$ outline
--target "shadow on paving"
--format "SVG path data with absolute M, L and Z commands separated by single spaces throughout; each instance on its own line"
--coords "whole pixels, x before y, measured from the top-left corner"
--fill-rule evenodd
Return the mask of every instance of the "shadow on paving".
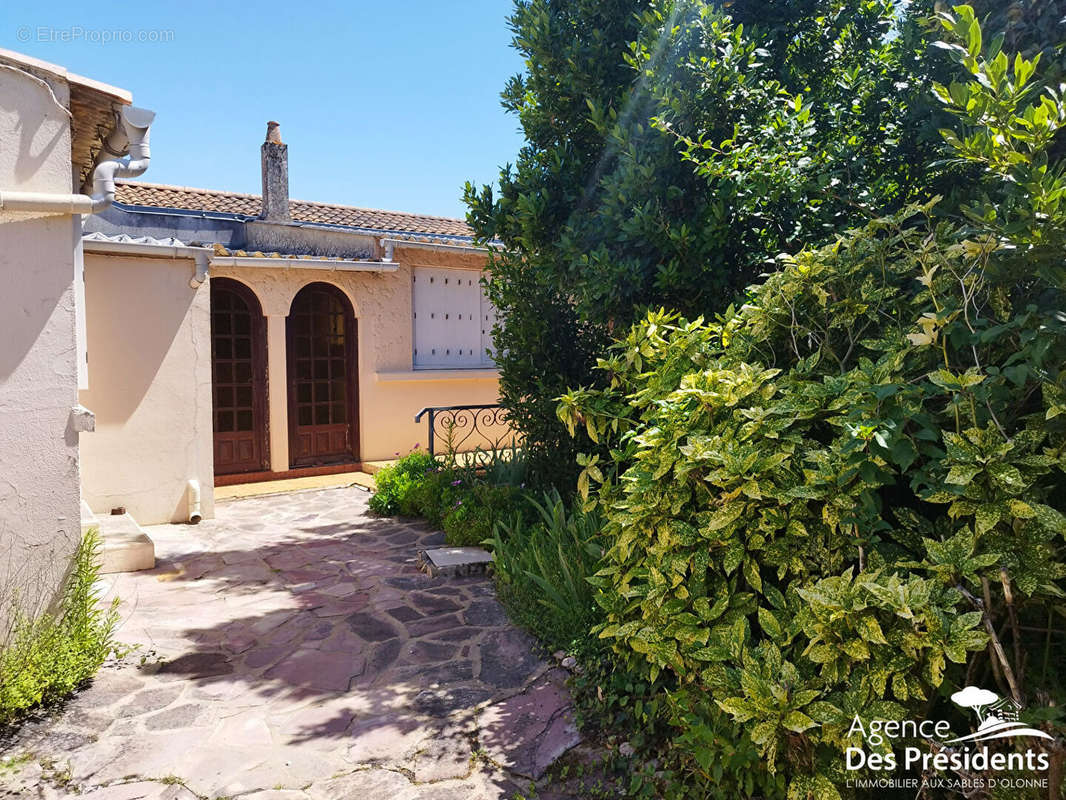
M 552 760 L 577 741 L 561 670 L 551 669 L 536 656 L 532 639 L 509 622 L 487 578 L 429 578 L 415 568 L 417 549 L 443 544 L 443 536 L 416 521 L 372 518 L 354 489 L 220 503 L 217 518 L 195 526 L 159 526 L 151 530 L 159 555 L 155 570 L 117 576 L 114 589 L 123 600 L 121 639 L 153 651 L 145 666 L 104 672 L 63 714 L 88 715 L 100 727 L 95 740 L 69 750 L 75 778 L 91 784 L 155 768 L 182 775 L 182 748 L 194 750 L 211 775 L 192 787 L 201 793 L 247 785 L 253 788 L 312 784 L 356 767 L 377 766 L 402 772 L 412 790 L 432 785 L 437 793 L 409 795 L 446 798 L 449 786 L 484 772 L 480 787 L 458 787 L 456 797 L 508 797 L 519 788 L 511 781 L 538 777 Z M 232 781 L 229 768 L 215 766 L 213 751 L 254 764 L 282 763 L 256 780 L 253 765 Z M 162 736 L 178 744 L 170 760 L 150 751 Z M 103 767 L 78 766 L 83 756 Z M 474 759 L 478 751 L 488 758 L 487 766 Z M 357 791 L 350 786 L 329 791 Z

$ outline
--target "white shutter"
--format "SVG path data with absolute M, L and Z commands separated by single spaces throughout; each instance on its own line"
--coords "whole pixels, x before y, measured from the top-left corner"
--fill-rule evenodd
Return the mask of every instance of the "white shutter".
M 415 267 L 412 272 L 413 322 L 413 363 L 415 367 L 458 368 L 483 366 L 491 361 L 484 354 L 482 329 L 485 315 L 479 272 L 472 270 L 420 267 Z

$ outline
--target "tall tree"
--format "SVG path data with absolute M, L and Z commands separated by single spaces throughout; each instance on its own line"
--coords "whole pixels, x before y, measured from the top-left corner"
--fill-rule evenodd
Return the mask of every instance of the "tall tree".
M 606 379 L 592 368 L 611 337 L 650 307 L 667 306 L 690 316 L 720 312 L 781 253 L 828 241 L 836 233 L 876 215 L 980 179 L 976 166 L 940 161 L 945 114 L 931 95 L 932 83 L 947 74 L 949 54 L 929 48 L 923 25 L 934 0 L 918 0 L 905 6 L 891 0 L 736 0 L 727 4 L 700 0 L 519 0 L 509 21 L 527 69 L 507 82 L 502 104 L 519 118 L 526 140 L 515 165 L 502 170 L 498 187 L 465 187 L 468 217 L 480 239 L 500 244 L 492 259 L 489 293 L 500 314 L 496 335 L 503 401 L 524 434 L 534 476 L 563 486 L 574 476 L 574 454 L 589 444 L 570 438 L 555 416 L 555 399 L 569 387 Z
M 480 238 L 500 241 L 504 248 L 492 257 L 489 293 L 501 318 L 494 335 L 501 369 L 501 394 L 514 422 L 526 437 L 526 452 L 534 475 L 550 482 L 566 480 L 553 470 L 571 471 L 576 448 L 555 418 L 555 399 L 575 381 L 588 376 L 607 333 L 604 321 L 580 315 L 561 276 L 573 267 L 569 246 L 562 245 L 575 218 L 595 211 L 593 196 L 607 151 L 605 131 L 593 115 L 592 108 L 622 108 L 634 76 L 623 55 L 641 27 L 638 12 L 648 4 L 639 0 L 580 0 L 573 2 L 518 0 L 509 21 L 513 34 L 512 44 L 525 58 L 527 70 L 509 80 L 502 94 L 504 108 L 518 117 L 526 140 L 515 165 L 502 169 L 498 188 L 466 186 L 465 198 L 470 208 L 468 218 Z

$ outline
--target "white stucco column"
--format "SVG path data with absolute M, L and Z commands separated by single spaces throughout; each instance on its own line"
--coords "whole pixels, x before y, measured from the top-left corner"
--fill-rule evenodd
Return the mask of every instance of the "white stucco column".
M 268 412 L 271 471 L 279 472 L 288 470 L 290 465 L 289 446 L 287 357 L 286 326 L 287 316 L 282 314 L 267 314 L 267 360 Z

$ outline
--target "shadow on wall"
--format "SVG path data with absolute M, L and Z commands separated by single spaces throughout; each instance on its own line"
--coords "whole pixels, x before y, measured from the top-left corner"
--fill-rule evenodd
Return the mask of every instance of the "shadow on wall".
M 22 71 L 0 63 L 0 106 L 0 115 L 9 116 L 18 120 L 15 126 L 18 132 L 18 155 L 15 162 L 15 182 L 20 184 L 36 175 L 53 156 L 53 151 L 63 141 L 66 130 L 66 124 L 59 125 L 49 140 L 39 136 L 42 126 L 50 117 L 67 116 L 49 95 L 49 90 L 32 76 L 18 74 Z M 26 108 L 32 108 L 43 101 L 48 110 L 47 115 L 38 117 L 35 124 L 28 124 L 25 112 Z M 4 131 L 3 140 L 9 143 L 8 131 Z M 21 76 L 21 86 L 14 88 Z M 33 99 L 28 98 L 29 93 L 36 95 Z
M 0 540 L 12 544 L 0 556 L 0 575 L 4 576 L 0 584 L 0 651 L 10 642 L 16 624 L 20 621 L 36 619 L 43 613 L 58 613 L 64 587 L 69 577 L 72 565 L 69 554 L 78 541 L 72 536 L 62 535 L 42 545 L 27 545 L 18 530 L 0 530 Z M 33 546 L 33 558 L 26 557 L 28 548 Z
M 0 317 L 4 339 L 0 348 L 0 383 L 10 378 L 31 353 L 51 322 L 69 327 L 69 340 L 73 341 L 73 308 L 61 309 L 64 304 L 72 305 L 72 228 L 68 217 L 0 220 L 0 265 L 18 278 L 5 281 L 0 296 Z M 44 363 L 37 368 L 51 372 L 52 364 Z M 55 352 L 56 345 L 46 347 L 49 356 Z M 63 244 L 56 247 L 56 238 Z
M 19 367 L 34 348 L 62 301 L 71 302 L 69 293 L 74 274 L 62 266 L 70 264 L 73 234 L 69 217 L 57 216 L 47 217 L 4 214 L 0 221 L 0 265 L 6 277 L 17 276 L 15 280 L 6 280 L 0 296 L 0 317 L 4 339 L 0 351 L 0 381 L 6 381 Z M 70 153 L 57 153 L 56 148 L 66 141 L 70 115 L 57 102 L 44 82 L 16 68 L 0 63 L 0 139 L 6 145 L 17 141 L 17 152 L 3 154 L 2 189 L 25 188 L 54 176 L 56 163 L 69 171 Z
M 195 477 L 205 490 L 204 513 L 210 516 L 211 440 L 210 314 L 206 286 L 197 291 L 188 285 L 196 267 L 192 259 L 148 258 L 87 253 L 85 259 L 87 326 L 88 388 L 79 392 L 80 402 L 97 416 L 95 431 L 81 439 L 82 485 L 84 499 L 97 514 L 122 505 L 141 525 L 186 519 L 186 481 Z
M 89 389 L 82 393 L 83 403 L 96 414 L 98 426 L 122 425 L 133 416 L 162 372 L 166 361 L 182 333 L 197 294 L 187 284 L 193 268 L 187 260 L 144 259 L 104 256 L 86 256 L 87 343 L 89 362 Z M 182 415 L 181 398 L 196 393 L 190 386 L 195 379 L 193 363 L 169 365 L 165 380 L 158 385 L 161 400 L 172 399 L 172 414 Z M 195 331 L 187 332 L 203 351 L 192 355 L 210 359 L 209 329 L 205 329 L 203 342 L 195 341 Z

